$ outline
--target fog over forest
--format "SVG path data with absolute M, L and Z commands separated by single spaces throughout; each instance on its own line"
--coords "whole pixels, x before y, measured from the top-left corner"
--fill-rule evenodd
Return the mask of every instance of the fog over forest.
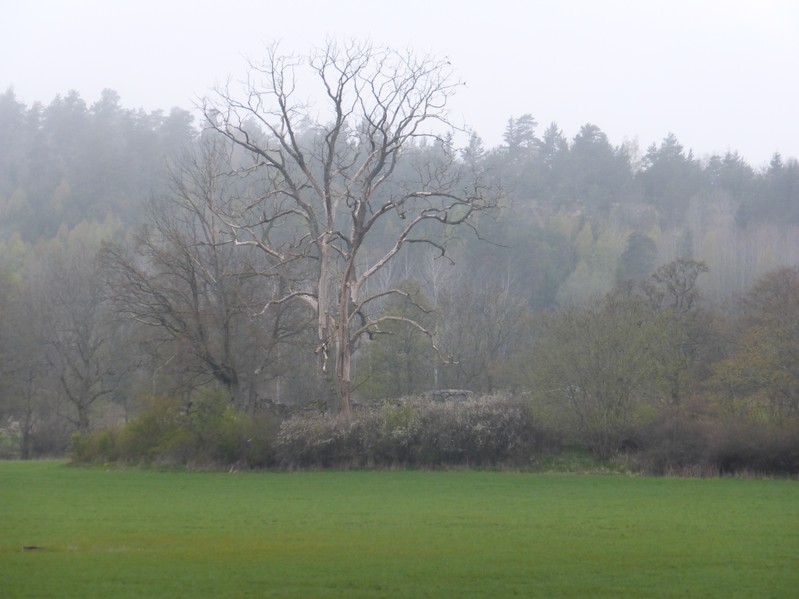
M 268 434 L 285 439 L 293 413 L 356 417 L 370 406 L 445 389 L 522 403 L 557 446 L 579 446 L 604 460 L 630 447 L 647 455 L 652 470 L 680 467 L 707 457 L 706 448 L 688 456 L 681 439 L 719 439 L 718 430 L 796 445 L 799 410 L 799 160 L 775 152 L 767 166 L 752 166 L 735 151 L 699 158 L 682 144 L 677 130 L 648 147 L 607 137 L 600 123 L 585 122 L 572 137 L 532 112 L 509 115 L 501 133 L 448 129 L 446 106 L 461 85 L 449 61 L 354 44 L 328 46 L 297 66 L 274 49 L 254 68 L 250 89 L 220 88 L 202 100 L 202 117 L 191 106 L 152 111 L 132 108 L 111 88 L 90 99 L 68 89 L 47 103 L 24 104 L 10 87 L 0 95 L 0 457 L 62 455 L 80 439 L 142 421 L 142 413 L 171 421 L 203 411 L 253 427 L 266 418 Z M 294 68 L 320 85 L 325 109 L 310 110 L 291 92 Z M 502 143 L 489 147 L 480 138 L 500 133 Z

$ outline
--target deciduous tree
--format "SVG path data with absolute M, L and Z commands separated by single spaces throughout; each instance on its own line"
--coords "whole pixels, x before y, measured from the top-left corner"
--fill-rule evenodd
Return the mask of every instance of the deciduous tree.
M 259 177 L 262 187 L 250 195 L 242 195 L 233 210 L 221 212 L 240 246 L 258 247 L 274 262 L 276 273 L 301 262 L 312 275 L 299 281 L 285 275 L 288 287 L 281 297 L 263 302 L 267 310 L 294 300 L 302 301 L 315 315 L 319 363 L 323 371 L 330 374 L 344 413 L 350 413 L 352 355 L 363 335 L 375 335 L 386 322 L 401 322 L 428 333 L 419 323 L 406 317 L 379 312 L 378 303 L 390 295 L 406 296 L 400 288 L 374 290 L 368 282 L 410 244 L 426 244 L 444 254 L 447 241 L 439 229 L 471 224 L 474 213 L 493 204 L 480 178 L 462 168 L 452 144 L 445 106 L 461 83 L 453 77 L 448 60 L 393 51 L 358 43 L 342 45 L 330 42 L 306 58 L 280 55 L 276 46 L 269 49 L 263 62 L 250 62 L 249 78 L 241 95 L 227 87 L 205 102 L 204 111 L 210 128 L 229 139 L 251 159 L 251 165 L 239 173 Z M 302 90 L 311 79 L 320 103 L 312 107 Z
M 740 322 L 740 333 L 730 355 L 716 364 L 711 384 L 728 410 L 761 413 L 781 423 L 799 418 L 799 267 L 777 269 L 762 277 L 745 297 Z
M 32 281 L 33 291 L 43 298 L 41 315 L 46 330 L 44 353 L 54 381 L 48 387 L 70 411 L 63 413 L 79 431 L 88 431 L 92 407 L 99 399 L 109 396 L 116 391 L 127 369 L 126 361 L 117 351 L 115 332 L 105 295 L 101 292 L 103 284 L 94 249 L 90 246 L 81 244 L 44 257 L 40 270 Z
M 122 313 L 151 330 L 149 346 L 157 345 L 159 363 L 155 369 L 159 373 L 169 364 L 181 372 L 173 377 L 173 384 L 186 390 L 213 381 L 224 387 L 241 410 L 254 410 L 259 397 L 266 395 L 265 385 L 282 374 L 279 364 L 280 342 L 296 334 L 301 327 L 292 321 L 290 308 L 279 307 L 263 318 L 255 318 L 265 299 L 278 292 L 280 283 L 276 277 L 268 277 L 268 257 L 256 251 L 240 252 L 233 247 L 226 227 L 215 213 L 235 195 L 234 182 L 226 174 L 228 146 L 224 140 L 204 139 L 173 168 L 169 176 L 168 195 L 150 205 L 146 223 L 136 230 L 128 247 L 121 244 L 106 244 L 102 256 L 117 308 Z
M 656 369 L 650 349 L 658 339 L 653 310 L 644 301 L 612 294 L 592 307 L 562 310 L 545 318 L 542 333 L 535 347 L 532 383 L 533 392 L 550 406 L 579 442 L 599 457 L 610 457 L 619 450 L 622 442 L 632 429 L 646 399 L 650 397 Z

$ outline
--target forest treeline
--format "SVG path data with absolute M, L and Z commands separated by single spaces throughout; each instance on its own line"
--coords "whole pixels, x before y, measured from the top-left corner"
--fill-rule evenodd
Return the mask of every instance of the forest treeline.
M 0 455 L 28 457 L 64 453 L 74 432 L 81 434 L 78 450 L 143 458 L 159 443 L 197 453 L 227 426 L 229 446 L 208 461 L 243 460 L 237 444 L 265 436 L 255 465 L 415 463 L 410 448 L 470 423 L 472 433 L 450 443 L 460 462 L 471 463 L 458 447 L 478 443 L 481 418 L 526 453 L 538 446 L 581 446 L 604 459 L 628 450 L 645 454 L 653 471 L 691 466 L 730 445 L 722 460 L 742 459 L 746 467 L 796 471 L 799 410 L 799 161 L 775 154 L 768 167 L 754 168 L 736 152 L 697 158 L 671 134 L 643 151 L 630 141 L 615 145 L 592 123 L 568 139 L 555 123 L 541 127 L 529 113 L 509 119 L 501 145 L 488 149 L 474 132 L 456 155 L 448 152 L 453 139 L 405 139 L 389 171 L 399 190 L 419 182 L 451 185 L 449 174 L 481 173 L 481 189 L 497 190 L 496 201 L 469 215 L 468 226 L 436 232 L 423 222 L 395 254 L 391 246 L 414 215 L 400 206 L 392 218 L 374 222 L 354 270 L 385 254 L 391 257 L 365 284 L 371 299 L 353 308 L 353 323 L 364 329 L 346 341 L 352 352 L 350 391 L 355 406 L 451 387 L 493 397 L 489 408 L 474 399 L 450 412 L 429 403 L 382 404 L 370 422 L 357 408 L 352 420 L 314 421 L 316 411 L 336 411 L 335 391 L 319 367 L 329 356 L 317 322 L 304 306 L 281 299 L 307 295 L 308 264 L 271 253 L 271 242 L 314 256 L 308 237 L 297 232 L 296 209 L 287 206 L 245 222 L 245 199 L 268 197 L 271 181 L 251 156 L 280 137 L 261 123 L 241 120 L 236 139 L 228 124 L 198 123 L 187 109 L 150 112 L 126 109 L 111 89 L 90 106 L 74 90 L 46 105 L 25 106 L 10 89 L 0 96 Z M 390 457 L 353 459 L 365 442 L 351 430 L 393 430 L 396 447 L 370 450 Z M 292 143 L 316 157 L 332 139 L 311 124 L 292 131 Z M 297 438 L 332 437 L 333 425 L 347 459 L 314 454 Z M 466 203 L 418 210 L 448 225 Z M 503 412 L 530 426 L 531 436 L 523 443 Z M 495 446 L 477 462 L 503 461 L 508 455 Z M 304 406 L 287 426 L 284 406 Z M 420 422 L 414 441 L 396 441 Z M 343 259 L 355 236 L 338 249 Z M 428 448 L 440 460 L 444 450 Z

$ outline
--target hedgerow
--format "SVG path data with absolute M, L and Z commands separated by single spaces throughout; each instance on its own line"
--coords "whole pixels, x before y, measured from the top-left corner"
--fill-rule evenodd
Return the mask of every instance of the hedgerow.
M 456 401 L 437 401 L 425 398 L 411 398 L 356 412 L 349 418 L 335 417 L 314 413 L 296 415 L 283 422 L 275 441 L 275 455 L 279 468 L 382 467 L 415 466 L 419 467 L 508 465 L 520 467 L 529 466 L 536 450 L 542 448 L 550 439 L 545 430 L 536 423 L 529 405 L 525 400 L 504 396 L 489 396 Z
M 286 470 L 336 468 L 382 468 L 499 467 L 538 469 L 569 448 L 562 443 L 563 433 L 540 421 L 527 399 L 499 395 L 442 401 L 427 397 L 404 398 L 357 410 L 349 417 L 314 411 L 252 417 L 237 412 L 224 399 L 208 397 L 188 408 L 175 398 L 163 397 L 146 398 L 138 415 L 125 425 L 73 437 L 72 460 L 85 463 L 112 462 L 197 467 L 269 468 Z M 799 425 L 778 425 L 741 418 L 717 420 L 665 414 L 632 431 L 611 462 L 647 474 L 719 476 L 732 474 L 799 475 Z

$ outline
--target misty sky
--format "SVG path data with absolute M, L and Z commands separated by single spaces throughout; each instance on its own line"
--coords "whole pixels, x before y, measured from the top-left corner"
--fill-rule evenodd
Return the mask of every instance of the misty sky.
M 642 151 L 672 132 L 699 157 L 737 149 L 754 167 L 766 164 L 774 150 L 799 159 L 799 3 L 791 0 L 662 1 L 535 1 L 405 0 L 389 2 L 357 0 L 313 1 L 232 0 L 211 2 L 200 0 L 6 0 L 0 15 L 0 91 L 12 86 L 21 101 L 49 103 L 55 95 L 75 88 L 90 105 L 106 86 L 119 92 L 125 108 L 166 109 L 177 106 L 189 109 L 218 81 L 243 74 L 245 56 L 258 57 L 266 43 L 279 39 L 286 51 L 304 51 L 328 38 L 364 40 L 448 56 L 466 85 L 452 103 L 452 117 L 473 127 L 490 147 L 499 143 L 508 118 L 530 112 L 540 123 L 540 131 L 554 119 L 570 138 L 588 121 L 599 126 L 615 145 L 636 138 Z

